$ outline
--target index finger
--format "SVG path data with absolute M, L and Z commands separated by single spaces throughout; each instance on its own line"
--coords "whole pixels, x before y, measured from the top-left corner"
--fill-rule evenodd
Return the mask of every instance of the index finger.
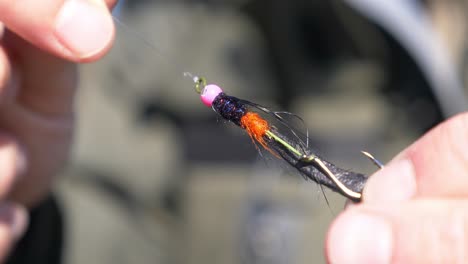
M 89 61 L 94 60 L 102 56 L 111 46 L 115 31 L 109 8 L 115 4 L 116 0 L 45 0 L 41 1 L 33 0 L 24 0 L 18 1 L 4 0 L 0 0 L 0 20 L 9 29 L 28 41 L 40 48 L 60 57 L 74 61 Z
M 399 201 L 408 199 L 412 197 L 442 197 L 447 198 L 464 197 L 468 197 L 468 112 L 456 116 L 446 121 L 433 129 L 401 153 L 382 170 L 370 178 L 364 190 L 363 197 L 365 201 L 375 202 L 392 201 Z

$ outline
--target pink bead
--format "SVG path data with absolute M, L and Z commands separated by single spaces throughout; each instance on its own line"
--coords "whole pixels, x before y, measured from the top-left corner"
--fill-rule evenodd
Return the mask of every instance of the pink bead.
M 221 88 L 219 86 L 212 84 L 208 84 L 210 85 L 206 85 L 200 95 L 202 101 L 206 106 L 211 107 L 213 102 L 218 95 L 223 92 Z

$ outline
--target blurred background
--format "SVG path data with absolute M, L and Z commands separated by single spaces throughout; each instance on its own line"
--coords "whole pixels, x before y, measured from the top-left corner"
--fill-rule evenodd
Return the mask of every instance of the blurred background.
M 120 4 L 113 15 L 119 20 L 116 44 L 104 61 L 81 67 L 81 86 L 77 105 L 78 123 L 73 159 L 55 189 L 65 216 L 65 263 L 227 263 L 324 263 L 323 244 L 327 227 L 343 208 L 344 198 L 326 191 L 329 207 L 320 188 L 284 166 L 260 157 L 248 136 L 235 126 L 220 120 L 213 111 L 201 104 L 190 80 L 183 77 L 184 70 L 204 76 L 211 82 L 221 85 L 228 94 L 268 106 L 273 109 L 293 112 L 303 117 L 309 128 L 312 146 L 318 153 L 342 167 L 370 174 L 377 169 L 358 152 L 366 149 L 384 163 L 437 123 L 467 108 L 465 98 L 468 1 L 291 0 L 252 0 L 146 1 L 129 0 Z

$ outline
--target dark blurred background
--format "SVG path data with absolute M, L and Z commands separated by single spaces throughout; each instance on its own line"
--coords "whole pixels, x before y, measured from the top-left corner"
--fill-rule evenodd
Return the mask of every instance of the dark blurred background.
M 343 207 L 344 199 L 334 193 L 326 192 L 330 205 L 326 203 L 320 188 L 284 166 L 260 157 L 248 136 L 236 127 L 221 120 L 200 102 L 190 80 L 183 77 L 184 70 L 204 76 L 211 82 L 221 85 L 227 93 L 280 110 L 293 112 L 303 117 L 308 126 L 313 149 L 342 167 L 370 174 L 377 169 L 358 152 L 367 149 L 384 163 L 433 126 L 451 116 L 466 109 L 464 84 L 466 73 L 466 1 L 296 0 L 292 1 L 272 0 L 141 1 L 129 0 L 120 4 L 114 14 L 119 21 L 115 47 L 103 61 L 82 67 L 82 80 L 77 109 L 79 115 L 73 159 L 56 188 L 66 217 L 66 263 L 312 263 L 324 263 L 323 242 L 328 225 Z

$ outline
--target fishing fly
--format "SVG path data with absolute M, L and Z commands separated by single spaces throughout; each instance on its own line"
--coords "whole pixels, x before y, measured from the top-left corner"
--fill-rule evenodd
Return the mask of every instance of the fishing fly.
M 271 153 L 274 157 L 285 160 L 289 164 L 300 172 L 304 177 L 343 195 L 352 200 L 357 202 L 361 201 L 361 194 L 367 179 L 366 175 L 340 168 L 315 153 L 309 146 L 309 133 L 301 133 L 289 122 L 288 118 L 296 118 L 305 128 L 304 121 L 298 116 L 288 112 L 276 112 L 255 103 L 228 95 L 218 86 L 214 84 L 207 84 L 206 79 L 185 71 L 184 75 L 191 78 L 194 84 L 195 91 L 200 94 L 201 100 L 206 106 L 210 107 L 218 114 L 226 120 L 245 130 L 257 148 L 262 148 Z M 380 168 L 384 167 L 380 162 L 367 152 L 361 152 Z M 145 43 L 161 56 L 160 51 L 149 43 Z M 115 21 L 122 26 L 127 26 L 114 16 Z
M 292 117 L 304 123 L 302 119 L 298 116 L 288 112 L 276 112 L 272 111 L 267 108 L 249 101 L 227 95 L 218 85 L 212 84 L 208 84 L 205 78 L 193 75 L 187 72 L 183 74 L 193 80 L 195 90 L 200 96 L 202 103 L 211 108 L 218 114 L 226 120 L 245 130 L 257 147 L 258 145 L 269 152 L 274 156 L 284 160 L 289 164 L 296 169 L 307 179 L 312 180 L 321 186 L 325 186 L 334 191 L 356 202 L 360 202 L 362 195 L 362 191 L 367 180 L 367 176 L 363 174 L 354 172 L 340 168 L 324 159 L 313 152 L 309 147 L 308 132 L 304 134 L 297 131 L 292 124 L 287 121 L 286 116 Z M 376 165 L 381 168 L 384 166 L 368 152 L 361 152 L 367 157 Z M 277 121 L 277 122 L 268 121 L 269 119 Z

